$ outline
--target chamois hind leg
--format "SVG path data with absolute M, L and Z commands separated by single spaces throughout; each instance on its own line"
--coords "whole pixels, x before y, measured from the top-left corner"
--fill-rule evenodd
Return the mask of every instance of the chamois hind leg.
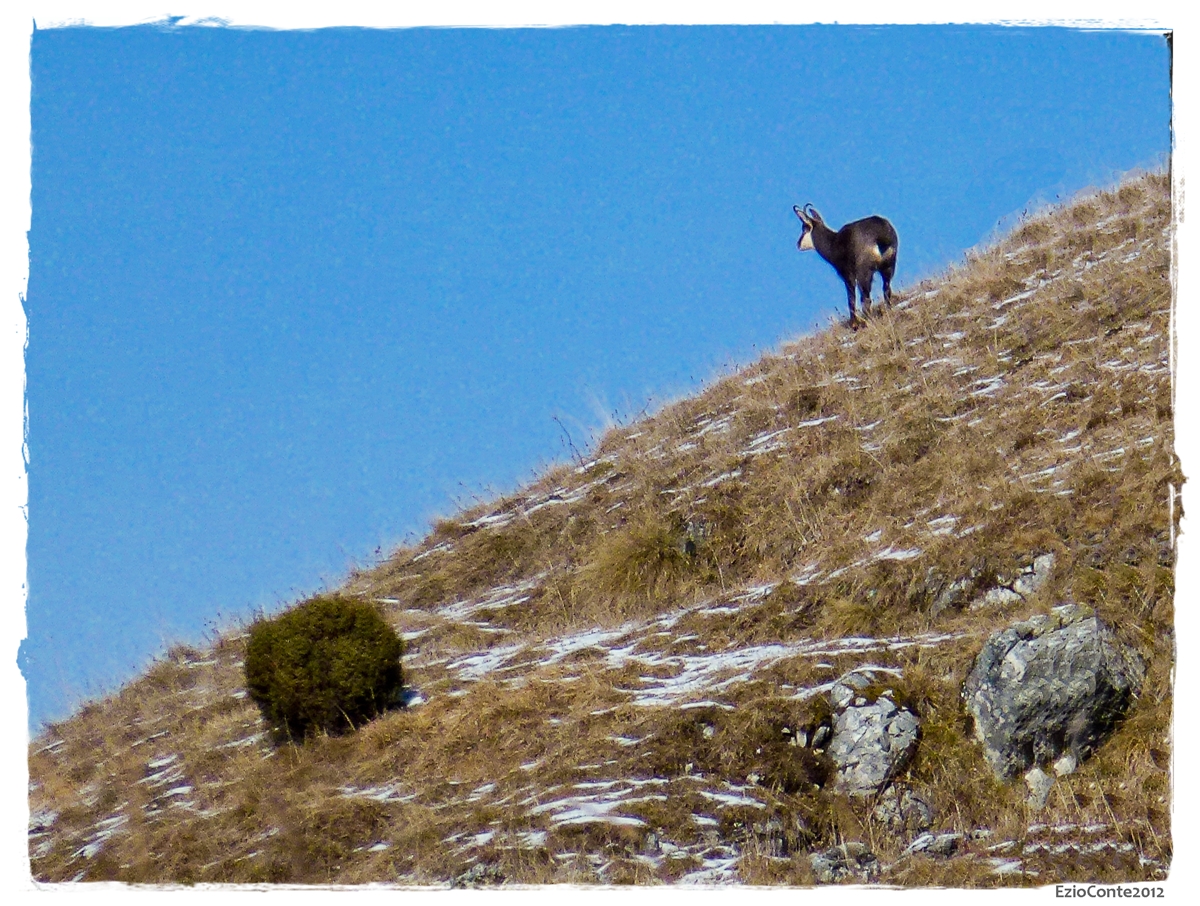
M 891 307 L 891 283 L 895 268 L 895 261 L 893 260 L 881 268 L 880 273 L 882 278 L 883 288 L 883 296 L 889 308 Z
M 873 270 L 867 269 L 860 273 L 857 280 L 860 296 L 861 307 L 864 319 L 871 315 L 872 302 L 871 301 L 871 288 L 873 280 Z

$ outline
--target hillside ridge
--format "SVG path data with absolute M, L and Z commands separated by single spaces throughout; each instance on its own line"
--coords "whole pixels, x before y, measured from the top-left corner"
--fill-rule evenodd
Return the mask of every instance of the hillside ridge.
M 179 645 L 132 683 L 39 734 L 30 746 L 31 868 L 37 880 L 451 884 L 606 883 L 807 884 L 860 879 L 900 885 L 981 886 L 1162 878 L 1170 867 L 1170 742 L 1175 494 L 1183 479 L 1173 449 L 1170 358 L 1170 184 L 1152 172 L 1020 223 L 1012 233 L 941 276 L 895 294 L 893 308 L 855 333 L 836 326 L 796 341 L 642 420 L 610 429 L 582 461 L 554 466 L 525 487 L 437 522 L 426 539 L 350 576 L 341 591 L 377 602 L 405 640 L 410 704 L 346 735 L 276 748 L 243 688 L 241 627 L 198 649 Z M 1058 778 L 1039 808 L 1021 783 L 997 780 L 972 734 L 960 695 L 973 658 L 993 632 L 1068 603 L 1092 612 L 1147 665 L 1131 711 L 1080 769 Z M 818 745 L 837 678 L 868 667 L 922 724 L 915 755 L 879 795 L 864 801 L 840 793 Z M 829 870 L 820 859 L 839 843 L 847 869 Z

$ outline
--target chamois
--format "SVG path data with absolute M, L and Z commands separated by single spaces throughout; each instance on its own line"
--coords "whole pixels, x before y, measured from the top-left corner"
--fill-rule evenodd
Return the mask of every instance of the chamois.
M 857 328 L 859 324 L 855 303 L 855 285 L 859 290 L 861 306 L 864 318 L 870 315 L 871 301 L 870 295 L 874 272 L 880 273 L 883 284 L 883 296 L 890 308 L 891 302 L 891 283 L 896 264 L 898 241 L 897 233 L 890 222 L 879 216 L 872 216 L 849 223 L 836 232 L 828 227 L 817 210 L 809 203 L 802 208 L 795 204 L 793 209 L 804 227 L 796 246 L 802 251 L 814 249 L 838 272 L 846 287 L 851 327 Z

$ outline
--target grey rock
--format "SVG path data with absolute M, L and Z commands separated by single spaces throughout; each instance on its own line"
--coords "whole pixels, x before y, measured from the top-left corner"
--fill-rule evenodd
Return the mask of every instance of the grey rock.
M 963 696 L 988 763 L 1000 778 L 1011 778 L 1035 766 L 1047 764 L 1070 752 L 1078 762 L 1087 757 L 1124 715 L 1139 690 L 1145 669 L 1136 653 L 1121 644 L 1099 620 L 1083 608 L 1066 605 L 994 633 L 984 644 L 964 684 Z
M 947 857 L 953 855 L 958 849 L 964 839 L 961 833 L 950 832 L 936 835 L 934 839 L 928 848 L 928 852 L 934 855 Z
M 1029 597 L 1040 591 L 1050 579 L 1055 563 L 1055 555 L 1051 553 L 1046 553 L 1035 558 L 1032 566 L 1028 568 L 1013 582 L 1012 587 L 1017 593 L 1024 597 Z
M 1078 759 L 1074 752 L 1068 751 L 1053 763 L 1053 768 L 1054 774 L 1059 777 L 1065 776 L 1074 772 L 1078 765 Z
M 899 671 L 893 669 L 877 667 L 860 667 L 843 674 L 834 682 L 829 694 L 832 707 L 837 711 L 850 706 L 856 698 L 860 697 L 872 684 L 886 681 L 899 676 Z
M 903 853 L 906 855 L 926 851 L 935 839 L 935 835 L 927 832 L 915 837 Z
M 954 581 L 944 588 L 936 597 L 931 607 L 931 615 L 936 616 L 946 610 L 951 609 L 960 609 L 967 604 L 976 586 L 977 579 L 974 576 Z
M 1044 807 L 1055 781 L 1053 777 L 1043 771 L 1038 767 L 1034 767 L 1025 773 L 1025 782 L 1030 792 L 1028 799 L 1029 805 L 1035 809 L 1040 809 Z
M 451 881 L 451 886 L 455 888 L 488 886 L 502 884 L 507 879 L 500 866 L 490 863 L 478 863 L 456 877 Z
M 875 668 L 860 669 L 844 675 L 835 682 L 830 694 L 834 710 L 832 737 L 826 751 L 837 766 L 836 786 L 851 795 L 859 797 L 873 795 L 890 780 L 908 763 L 915 751 L 919 733 L 919 724 L 915 714 L 897 705 L 890 690 L 886 689 L 872 700 L 862 694 L 872 684 L 886 681 L 893 672 Z
M 813 853 L 809 856 L 811 866 L 817 881 L 824 884 L 834 883 L 850 878 L 863 881 L 869 881 L 878 875 L 881 869 L 879 859 L 862 844 L 857 842 L 848 842 L 819 852 Z
M 927 831 L 933 822 L 933 813 L 931 807 L 922 799 L 907 788 L 902 789 L 894 785 L 890 785 L 881 793 L 872 816 L 890 831 L 898 836 L 907 837 Z
M 958 849 L 964 838 L 963 834 L 951 832 L 942 834 L 924 833 L 914 839 L 904 851 L 905 856 L 917 853 L 925 853 L 930 855 L 947 857 L 953 855 Z
M 975 598 L 970 605 L 970 609 L 995 608 L 1017 603 L 1033 596 L 1044 587 L 1052 575 L 1056 559 L 1054 553 L 1046 553 L 1036 557 L 1031 565 L 1025 568 L 1010 582 L 1004 582 L 988 590 L 982 595 Z
M 972 601 L 969 607 L 973 610 L 988 608 L 997 608 L 1023 601 L 1022 596 L 1010 588 L 1003 586 L 998 586 L 990 589 L 981 596 Z

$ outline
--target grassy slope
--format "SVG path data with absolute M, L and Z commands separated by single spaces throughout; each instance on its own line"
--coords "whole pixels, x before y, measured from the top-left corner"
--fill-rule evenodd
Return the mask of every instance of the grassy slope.
M 886 883 L 991 885 L 1161 877 L 1170 861 L 1168 756 L 1173 651 L 1171 488 L 1182 480 L 1173 452 L 1169 359 L 1169 182 L 1152 174 L 1033 221 L 938 279 L 898 296 L 895 310 L 855 334 L 838 327 L 801 340 L 641 422 L 609 431 L 587 462 L 554 468 L 523 490 L 438 523 L 426 541 L 350 578 L 347 591 L 379 600 L 407 640 L 406 676 L 428 702 L 381 718 L 352 735 L 272 750 L 241 687 L 242 634 L 229 633 L 204 650 L 177 648 L 122 690 L 46 731 L 30 745 L 33 873 L 42 880 L 370 882 L 443 883 L 470 868 L 510 882 L 650 882 L 676 880 L 812 883 L 807 852 L 843 839 L 865 841 L 883 860 Z M 991 630 L 1069 599 L 1091 606 L 1148 660 L 1147 684 L 1129 719 L 1089 762 L 1055 787 L 1045 811 L 1031 813 L 1020 786 L 995 782 L 970 737 L 958 693 L 971 660 Z M 934 806 L 934 828 L 975 834 L 955 858 L 899 857 L 911 836 L 891 834 L 870 811 L 821 787 L 829 764 L 788 742 L 788 733 L 821 720 L 824 683 L 862 662 L 891 666 L 924 720 L 919 755 L 900 780 Z M 1045 551 L 1057 555 L 1052 582 L 1033 599 L 1004 607 L 933 612 L 932 603 L 948 582 L 966 575 L 1010 577 Z

